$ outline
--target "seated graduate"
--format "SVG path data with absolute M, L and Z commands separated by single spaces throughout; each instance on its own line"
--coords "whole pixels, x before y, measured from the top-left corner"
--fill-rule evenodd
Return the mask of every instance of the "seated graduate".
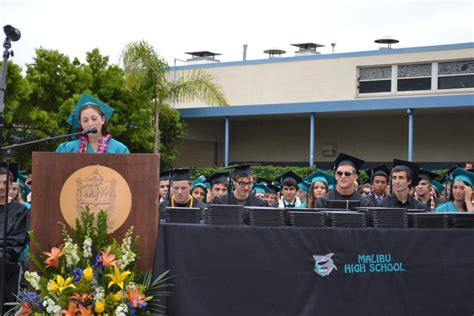
M 171 183 L 170 191 L 170 197 L 161 202 L 159 207 L 161 216 L 159 217 L 163 217 L 166 209 L 166 207 L 171 207 L 202 208 L 204 207 L 203 203 L 199 200 L 195 198 L 191 195 L 192 183 L 192 179 L 189 173 L 189 169 L 175 169 L 170 171 L 171 173 L 170 179 Z
M 219 172 L 211 175 L 206 178 L 206 180 L 210 187 L 208 190 L 208 197 L 207 199 L 208 203 L 213 203 L 214 200 L 219 197 L 227 193 L 228 185 L 228 179 L 229 173 L 227 172 Z
M 304 203 L 299 207 L 304 208 L 316 208 L 318 200 L 329 192 L 329 186 L 334 186 L 334 177 L 327 173 L 320 170 L 317 170 L 305 178 L 305 182 L 310 183 L 308 191 L 308 196 L 307 203 Z
M 300 189 L 299 184 L 303 182 L 303 179 L 291 171 L 290 171 L 281 175 L 275 179 L 275 182 L 279 182 L 281 188 L 280 193 L 281 191 L 281 196 L 278 205 L 279 208 L 290 208 L 299 207 L 302 203 L 300 199 L 297 195 L 298 190 Z
M 474 207 L 472 201 L 472 189 L 474 182 L 474 173 L 468 171 L 460 168 L 456 168 L 452 174 L 453 182 L 450 189 L 449 201 L 435 208 L 435 212 L 474 212 Z
M 416 199 L 425 204 L 428 211 L 434 211 L 435 207 L 436 207 L 443 203 L 443 201 L 437 197 L 432 193 L 433 183 L 437 176 L 438 175 L 434 173 L 426 170 L 420 170 L 419 175 L 419 179 L 418 183 L 415 188 Z
M 165 170 L 167 171 L 161 171 L 160 173 L 159 186 L 159 191 L 160 203 L 164 201 L 167 197 L 170 184 L 170 170 Z
M 423 209 L 427 210 L 425 204 L 415 199 L 410 193 L 410 185 L 413 184 L 415 185 L 418 180 L 419 165 L 412 162 L 394 159 L 390 175 L 391 183 L 391 188 L 394 192 L 388 196 L 377 204 L 377 206 L 384 207 L 395 208 L 418 209 Z
M 320 208 L 329 208 L 328 201 L 331 200 L 340 200 L 347 201 L 345 200 L 360 201 L 360 207 L 374 206 L 370 202 L 359 194 L 354 187 L 354 183 L 358 178 L 358 170 L 361 168 L 365 161 L 355 157 L 340 152 L 334 163 L 336 185 L 335 190 L 331 191 L 318 200 L 317 207 Z
M 80 136 L 79 139 L 63 143 L 57 147 L 56 152 L 101 153 L 118 153 L 125 154 L 129 153 L 128 147 L 113 138 L 108 129 L 108 122 L 114 110 L 109 106 L 86 93 L 84 93 L 79 100 L 70 116 L 68 117 L 67 122 L 72 126 L 74 130 L 81 131 L 87 131 L 94 127 L 98 133 L 90 133 Z
M 371 190 L 367 197 L 368 200 L 374 205 L 386 198 L 388 195 L 386 191 L 389 181 L 389 177 L 390 171 L 386 165 L 380 165 L 369 170 L 366 170 L 367 174 L 369 177 L 371 186 Z
M 19 258 L 27 243 L 29 216 L 29 211 L 23 204 L 12 199 L 6 190 L 7 180 L 7 173 L 10 173 L 9 178 L 10 186 L 16 177 L 17 166 L 13 164 L 10 165 L 10 170 L 6 168 L 3 163 L 0 167 L 0 244 L 0 260 L 2 260 L 3 252 L 3 247 L 6 247 L 5 274 L 4 297 L 4 302 L 15 302 L 18 288 L 19 274 L 20 273 Z M 6 245 L 3 244 L 4 228 L 4 214 L 6 208 L 8 208 L 7 237 Z M 8 197 L 8 203 L 5 209 L 5 198 Z
M 192 182 L 192 187 L 191 194 L 195 199 L 201 201 L 205 206 L 207 195 L 207 191 L 208 191 L 206 179 L 205 177 L 201 175 Z
M 217 204 L 238 205 L 264 207 L 269 205 L 263 200 L 257 197 L 252 193 L 252 189 L 254 177 L 251 171 L 250 165 L 240 165 L 238 166 L 234 166 L 234 171 L 232 174 L 232 183 L 236 190 L 230 190 L 225 194 L 217 198 L 214 202 Z

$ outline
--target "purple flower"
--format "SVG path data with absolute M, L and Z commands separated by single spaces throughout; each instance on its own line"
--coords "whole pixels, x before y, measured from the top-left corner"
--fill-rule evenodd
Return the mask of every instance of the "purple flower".
M 103 264 L 103 260 L 102 253 L 98 253 L 96 257 L 96 262 L 94 266 L 97 269 L 102 269 L 104 268 Z
M 38 294 L 35 292 L 24 290 L 25 291 L 21 291 L 19 295 L 21 301 L 26 303 L 35 304 L 39 302 L 41 298 L 40 298 L 39 294 Z
M 77 282 L 81 279 L 83 274 L 83 270 L 79 268 L 75 268 L 73 271 L 74 277 L 73 281 L 76 282 Z

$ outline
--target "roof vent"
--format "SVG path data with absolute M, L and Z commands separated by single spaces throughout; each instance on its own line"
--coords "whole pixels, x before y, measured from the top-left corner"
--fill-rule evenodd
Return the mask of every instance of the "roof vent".
M 207 51 L 199 51 L 195 52 L 187 52 L 184 54 L 188 54 L 192 56 L 192 58 L 186 60 L 188 64 L 199 64 L 216 63 L 220 62 L 219 60 L 215 59 L 215 56 L 220 55 L 222 54 L 216 53 L 215 53 Z
M 389 36 L 385 36 L 379 39 L 377 39 L 373 42 L 380 44 L 387 44 L 387 46 L 385 47 L 379 45 L 379 48 L 380 50 L 385 49 L 389 49 L 393 48 L 390 46 L 393 44 L 399 43 L 399 40 L 392 38 Z
M 269 58 L 280 58 L 281 56 L 282 55 L 286 53 L 286 51 L 278 48 L 273 47 L 273 48 L 266 50 L 263 52 L 269 55 Z
M 299 48 L 299 50 L 294 52 L 296 56 L 299 56 L 315 55 L 319 55 L 322 53 L 316 51 L 318 47 L 323 47 L 326 45 L 323 45 L 315 43 L 307 42 L 309 43 L 305 43 L 291 44 L 291 45 Z

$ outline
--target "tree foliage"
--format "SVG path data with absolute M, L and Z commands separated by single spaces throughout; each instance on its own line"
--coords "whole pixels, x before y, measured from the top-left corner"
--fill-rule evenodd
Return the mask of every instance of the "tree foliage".
M 154 131 L 154 108 L 150 104 L 150 96 L 140 89 L 131 89 L 127 88 L 123 70 L 118 65 L 110 64 L 108 56 L 103 56 L 97 48 L 87 53 L 85 63 L 81 63 L 77 58 L 71 59 L 58 51 L 38 48 L 33 63 L 26 66 L 26 70 L 23 76 L 21 68 L 12 61 L 8 63 L 6 83 L 7 89 L 5 96 L 5 127 L 2 133 L 3 146 L 18 143 L 45 138 L 51 135 L 59 135 L 73 132 L 66 120 L 84 91 L 95 96 L 115 109 L 109 125 L 112 135 L 127 145 L 131 152 L 153 152 Z M 162 123 L 166 136 L 163 140 L 162 151 L 167 158 L 166 163 L 171 164 L 176 154 L 176 146 L 185 134 L 185 127 L 179 118 L 177 111 L 168 107 L 162 117 Z M 31 151 L 53 151 L 61 141 L 36 144 L 14 151 L 14 159 L 24 168 L 31 164 Z

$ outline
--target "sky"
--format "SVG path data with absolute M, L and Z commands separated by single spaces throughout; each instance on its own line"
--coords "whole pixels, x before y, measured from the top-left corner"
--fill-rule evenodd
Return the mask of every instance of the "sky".
M 110 63 L 119 64 L 122 51 L 128 43 L 141 40 L 149 42 L 162 57 L 172 66 L 176 59 L 177 65 L 184 65 L 183 60 L 190 58 L 184 53 L 205 50 L 223 54 L 217 58 L 222 62 L 242 60 L 243 44 L 248 44 L 247 60 L 268 58 L 263 50 L 275 47 L 288 51 L 284 56 L 294 56 L 294 43 L 314 42 L 327 46 L 319 49 L 322 54 L 331 53 L 331 43 L 336 43 L 335 52 L 348 52 L 374 50 L 380 48 L 373 40 L 388 35 L 401 41 L 392 48 L 398 48 L 474 42 L 474 0 L 466 0 L 284 0 L 241 0 L 237 1 L 213 0 L 176 0 L 170 1 L 160 0 L 0 0 L 0 16 L 1 26 L 9 24 L 19 29 L 22 35 L 20 41 L 11 43 L 15 55 L 10 59 L 25 69 L 25 64 L 34 62 L 35 49 L 40 47 L 55 50 L 84 62 L 87 53 L 97 47 L 102 54 L 110 57 Z M 3 44 L 4 36 L 3 31 L 0 35 Z

